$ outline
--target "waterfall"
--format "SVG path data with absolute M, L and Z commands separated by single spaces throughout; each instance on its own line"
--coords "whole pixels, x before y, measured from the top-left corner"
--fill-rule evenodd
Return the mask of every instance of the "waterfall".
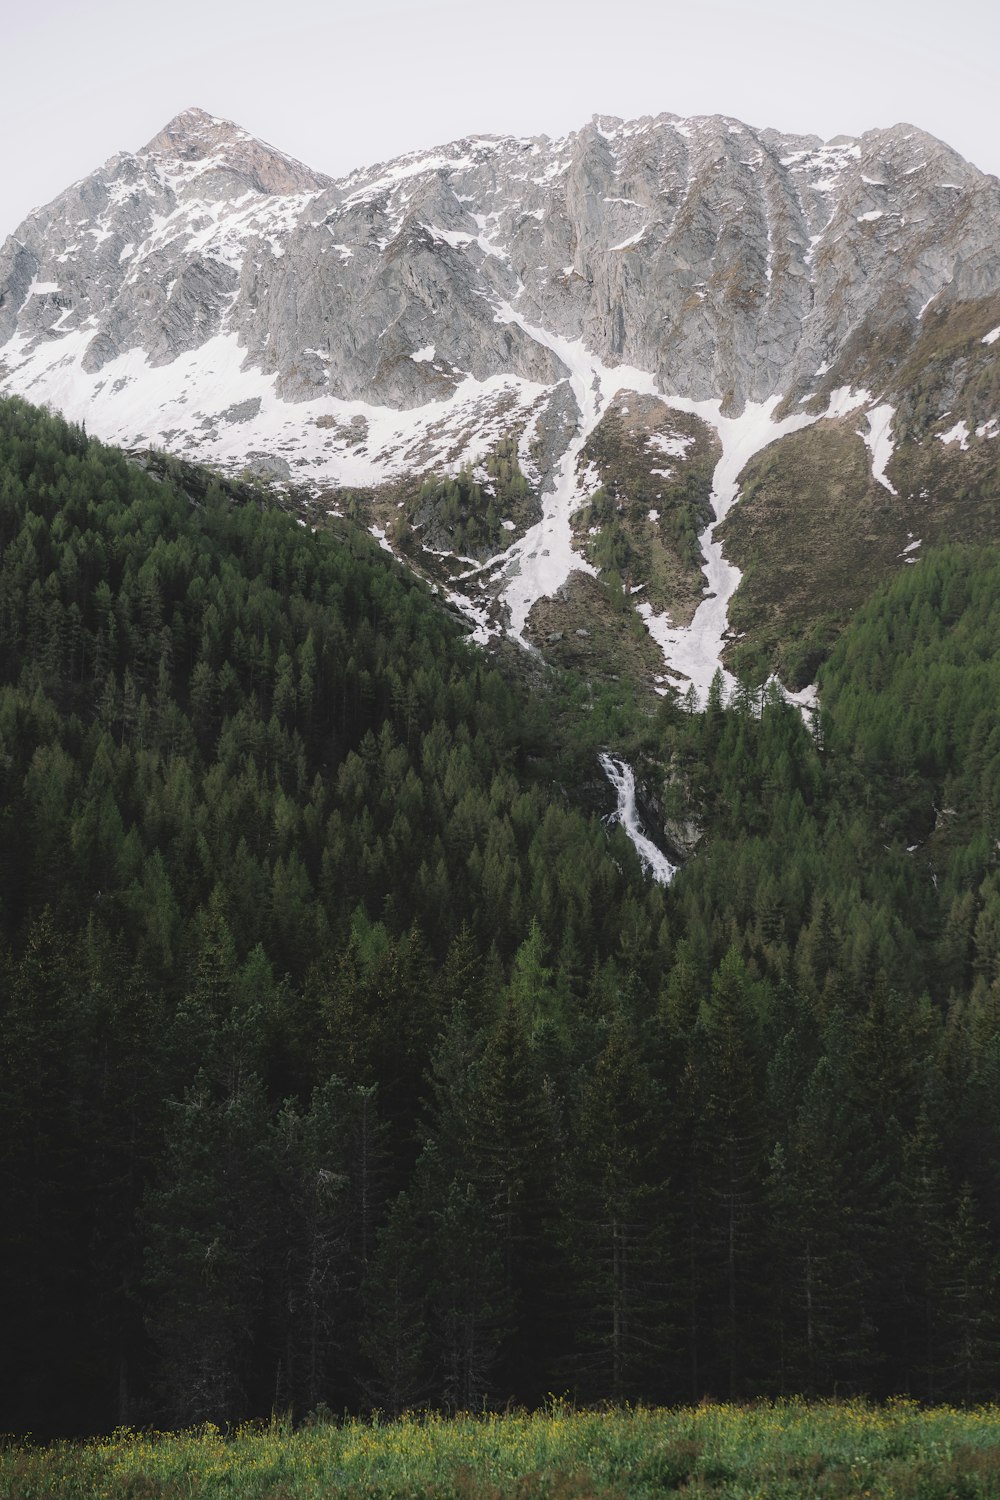
M 602 752 L 599 757 L 602 769 L 616 792 L 618 801 L 617 812 L 611 816 L 620 821 L 639 856 L 644 868 L 661 884 L 668 884 L 678 868 L 669 862 L 660 849 L 645 835 L 637 812 L 635 798 L 635 783 L 633 771 L 627 763 Z

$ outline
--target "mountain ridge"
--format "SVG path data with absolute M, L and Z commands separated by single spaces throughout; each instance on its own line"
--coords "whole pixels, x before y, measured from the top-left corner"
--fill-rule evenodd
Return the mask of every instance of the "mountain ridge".
M 55 404 L 111 441 L 166 447 L 234 471 L 253 465 L 336 504 L 345 485 L 372 497 L 366 521 L 392 547 L 398 508 L 411 525 L 410 477 L 484 472 L 499 443 L 511 443 L 536 503 L 491 555 L 449 561 L 446 582 L 485 640 L 504 627 L 529 640 L 534 605 L 557 594 L 573 572 L 597 572 L 571 522 L 600 489 L 582 458 L 590 437 L 628 392 L 662 402 L 661 422 L 645 436 L 648 523 L 631 516 L 632 540 L 649 541 L 641 526 L 684 531 L 679 488 L 690 481 L 683 452 L 662 464 L 651 441 L 671 442 L 670 411 L 690 413 L 743 462 L 715 486 L 700 549 L 711 564 L 709 529 L 738 498 L 738 474 L 755 453 L 804 426 L 837 421 L 868 446 L 871 479 L 892 498 L 900 443 L 911 436 L 920 452 L 903 510 L 919 501 L 936 438 L 962 455 L 995 437 L 992 334 L 1000 323 L 1000 184 L 930 135 L 905 124 L 829 140 L 757 129 L 725 116 L 597 117 L 563 139 L 476 135 L 329 179 L 217 117 L 197 108 L 181 111 L 136 154 L 122 153 L 30 217 L 0 249 L 0 389 Z M 725 608 L 715 617 L 707 655 L 678 636 L 694 623 L 685 590 L 646 613 L 673 682 L 707 688 L 707 669 L 728 651 Z M 658 587 L 627 568 L 629 590 Z M 702 589 L 720 595 L 720 568 Z M 914 528 L 901 514 L 900 549 Z M 693 675 L 691 645 L 704 662 Z

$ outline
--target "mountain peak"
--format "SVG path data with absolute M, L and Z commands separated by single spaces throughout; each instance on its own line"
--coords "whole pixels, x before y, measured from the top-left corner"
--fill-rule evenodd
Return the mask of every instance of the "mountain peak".
M 222 141 L 248 138 L 247 133 L 234 123 L 213 115 L 198 107 L 191 107 L 178 113 L 143 147 L 140 154 L 155 153 L 193 160 L 212 154 Z
M 254 191 L 271 194 L 284 194 L 317 190 L 330 184 L 330 179 L 255 137 L 238 124 L 194 106 L 182 111 L 174 117 L 144 146 L 139 154 L 157 156 L 173 164 L 205 163 L 198 176 L 213 168 L 240 178 Z

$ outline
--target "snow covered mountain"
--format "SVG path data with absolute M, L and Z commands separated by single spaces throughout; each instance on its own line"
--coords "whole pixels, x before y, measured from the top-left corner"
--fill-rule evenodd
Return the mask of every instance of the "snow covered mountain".
M 784 136 L 724 118 L 596 119 L 564 140 L 476 137 L 331 180 L 202 110 L 185 110 L 137 154 L 122 153 L 28 218 L 0 249 L 0 391 L 51 403 L 104 439 L 287 478 L 335 509 L 346 486 L 376 534 L 434 573 L 487 637 L 501 628 L 560 650 L 591 638 L 581 619 L 626 601 L 641 611 L 660 680 L 704 689 L 735 633 L 761 651 L 799 642 L 791 676 L 805 681 L 826 612 L 846 609 L 852 585 L 830 579 L 912 562 L 921 541 L 958 533 L 993 534 L 1000 431 L 1000 184 L 913 126 L 871 131 L 856 140 Z M 453 525 L 456 507 L 493 509 L 473 543 Z M 803 555 L 787 579 L 780 568 L 790 514 Z M 462 494 L 418 487 L 421 476 L 466 475 Z M 950 507 L 961 489 L 964 521 Z

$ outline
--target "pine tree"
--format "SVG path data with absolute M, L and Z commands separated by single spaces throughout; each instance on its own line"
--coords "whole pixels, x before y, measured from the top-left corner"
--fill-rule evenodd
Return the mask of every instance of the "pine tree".
M 356 1280 L 356 1268 L 351 1264 L 352 1240 L 349 1163 L 349 1105 L 343 1085 L 334 1078 L 315 1091 L 309 1111 L 304 1116 L 289 1102 L 282 1110 L 275 1127 L 275 1176 L 277 1195 L 273 1257 L 275 1262 L 274 1319 L 279 1336 L 279 1360 L 275 1386 L 281 1407 L 302 1414 L 313 1410 L 352 1381 L 334 1370 L 335 1362 L 347 1368 L 354 1352 L 350 1337 L 349 1291 Z
M 903 1307 L 902 1369 L 893 1387 L 913 1391 L 932 1402 L 939 1398 L 942 1355 L 943 1290 L 949 1279 L 952 1235 L 952 1197 L 939 1136 L 932 1122 L 931 1111 L 924 1109 L 906 1145 L 900 1182 L 895 1240 Z
M 437 1398 L 453 1411 L 480 1410 L 491 1394 L 499 1353 L 510 1331 L 511 1293 L 505 1284 L 500 1246 L 472 1184 L 452 1179 L 443 1198 L 430 1199 L 430 1259 L 429 1304 L 432 1349 L 435 1357 Z
M 91 1281 L 84 1251 L 92 1221 L 87 1195 L 89 1173 L 85 1145 L 84 1061 L 88 1050 L 89 984 L 79 972 L 78 955 L 47 909 L 31 924 L 20 959 L 11 966 L 9 986 L 0 1001 L 0 1180 L 4 1201 L 4 1231 L 0 1244 L 0 1311 L 3 1317 L 5 1356 L 1 1388 L 11 1423 L 29 1421 L 33 1412 L 49 1411 L 45 1421 L 59 1425 L 73 1409 L 69 1387 L 95 1375 L 81 1322 L 91 1298 Z
M 725 1395 L 732 1397 L 751 1373 L 758 1345 L 755 1302 L 763 1248 L 762 1206 L 766 1143 L 761 1105 L 763 1095 L 754 989 L 742 960 L 731 950 L 713 977 L 711 991 L 692 1040 L 694 1096 L 691 1102 L 700 1117 L 694 1143 L 695 1238 L 700 1242 L 698 1280 L 707 1296 L 702 1311 L 713 1331 L 711 1364 L 705 1364 L 703 1378 L 712 1378 Z
M 866 1175 L 864 1146 L 857 1138 L 856 1123 L 843 1073 L 822 1057 L 809 1080 L 785 1140 L 772 1153 L 767 1185 L 773 1252 L 774 1307 L 772 1311 L 785 1391 L 834 1396 L 871 1371 L 875 1333 L 874 1279 L 869 1244 L 870 1183 Z
M 971 1187 L 966 1182 L 960 1190 L 943 1272 L 941 1295 L 941 1389 L 951 1397 L 965 1402 L 987 1399 L 996 1387 L 997 1372 L 1000 1367 L 1000 1326 L 997 1297 L 997 1258 L 990 1233 L 980 1219 Z
M 625 1017 L 612 1020 L 603 1051 L 582 1081 L 569 1136 L 569 1158 L 562 1191 L 562 1225 L 572 1285 L 571 1325 L 575 1332 L 576 1349 L 569 1366 L 578 1392 L 587 1399 L 609 1395 L 620 1401 L 654 1389 L 673 1335 L 669 1302 L 673 1273 L 669 1199 L 660 1149 L 662 1101 L 658 1097 Z
M 182 1099 L 173 1105 L 162 1168 L 145 1201 L 147 1324 L 157 1355 L 157 1382 L 170 1420 L 181 1422 L 238 1420 L 262 1400 L 252 1388 L 252 1351 L 262 1312 L 264 1251 L 270 1236 L 271 1137 L 265 1099 L 258 1080 L 246 1079 L 239 1092 L 220 1100 L 213 1099 L 207 1076 L 201 1072 Z
M 406 1192 L 398 1196 L 377 1236 L 374 1252 L 369 1262 L 363 1290 L 364 1311 L 360 1344 L 370 1372 L 363 1380 L 364 1391 L 375 1406 L 394 1416 L 417 1406 L 436 1393 L 430 1342 L 429 1288 L 431 1272 L 428 1217 L 416 1207 Z

